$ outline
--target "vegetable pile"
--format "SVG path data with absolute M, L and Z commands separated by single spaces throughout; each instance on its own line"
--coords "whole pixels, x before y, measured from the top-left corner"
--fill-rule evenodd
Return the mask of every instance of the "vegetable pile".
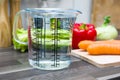
M 37 31 L 36 33 L 36 29 L 31 29 L 31 35 L 32 41 L 32 45 L 37 48 L 39 44 L 42 44 L 40 43 L 41 41 L 43 45 L 45 40 L 45 44 L 46 48 L 51 49 L 52 48 L 51 45 L 53 45 L 54 41 L 53 38 L 55 38 L 53 34 L 54 34 L 54 31 L 50 30 L 51 29 L 46 29 L 45 33 L 44 34 L 44 29 L 42 29 L 42 35 L 40 35 L 40 33 L 41 29 L 37 29 Z M 60 47 L 65 46 L 63 47 L 70 45 L 70 39 L 69 39 L 71 35 L 70 36 L 70 31 L 61 29 L 59 29 L 58 32 L 57 41 L 58 39 L 58 47 Z M 22 42 L 26 42 L 27 43 L 28 41 L 28 31 L 23 29 L 22 27 L 21 29 L 17 29 L 16 34 L 17 32 L 18 40 L 20 40 Z M 25 44 L 20 43 L 13 38 L 13 43 L 15 51 L 16 50 L 20 50 L 18 51 L 23 52 L 27 51 L 28 47 L 28 44 Z M 36 42 L 36 37 L 38 41 L 39 39 L 39 41 Z
M 74 25 L 72 31 L 72 49 L 76 49 L 83 48 L 81 49 L 92 51 L 88 49 L 88 46 L 94 42 L 96 46 L 98 45 L 100 45 L 105 49 L 112 49 L 112 48 L 107 47 L 109 48 L 107 48 L 103 46 L 108 46 L 110 43 L 110 47 L 111 47 L 111 42 L 113 43 L 114 42 L 119 42 L 115 40 L 115 41 L 106 41 L 108 42 L 104 41 L 107 40 L 116 39 L 118 36 L 118 32 L 116 28 L 112 25 L 110 25 L 110 16 L 106 16 L 105 18 L 104 16 L 104 22 L 100 27 L 96 27 L 92 24 L 76 23 Z M 55 35 L 53 35 L 54 33 L 55 32 L 51 30 L 55 30 L 53 29 L 57 28 L 57 32 L 58 36 L 57 37 L 58 43 L 58 47 L 61 47 L 70 45 L 70 38 L 71 34 L 70 31 L 62 29 L 60 26 L 61 26 L 61 24 L 60 20 L 57 20 L 53 18 L 52 20 L 51 18 L 51 23 L 55 23 L 56 20 L 57 22 L 57 27 L 53 24 L 50 25 L 50 28 L 52 29 L 46 29 L 44 34 L 44 29 L 38 29 L 38 35 L 36 32 L 35 34 L 36 30 L 35 28 L 31 29 L 31 31 L 32 43 L 34 47 L 39 47 L 36 45 L 41 44 L 45 44 L 43 43 L 45 40 L 46 48 L 52 49 L 51 48 L 51 46 L 54 42 Z M 27 51 L 28 47 L 28 43 L 27 45 L 28 39 L 28 31 L 21 28 L 22 29 L 17 29 L 16 33 L 18 38 L 21 42 L 26 42 L 26 44 L 19 43 L 19 41 L 17 41 L 13 38 L 14 49 L 17 50 L 21 50 L 19 51 L 23 52 Z M 36 40 L 33 38 L 38 38 L 39 41 L 37 42 L 40 42 L 40 39 L 42 43 L 36 43 Z M 93 52 L 91 53 L 90 51 L 90 54 L 96 54 L 97 52 Z M 104 40 L 102 41 L 95 41 L 96 39 L 99 40 Z M 42 34 L 41 36 L 39 33 L 39 32 Z M 103 45 L 101 44 L 105 43 L 105 45 Z M 117 45 L 117 43 L 116 46 L 113 47 L 118 47 Z M 99 47 L 102 51 L 102 47 L 101 49 L 100 46 Z M 99 50 L 98 49 L 98 54 L 99 54 Z M 86 42 L 83 40 L 87 40 Z M 82 42 L 80 41 L 84 41 L 84 43 Z M 95 48 L 96 50 L 99 48 Z M 116 45 L 114 44 L 112 44 L 112 45 Z M 53 41 L 51 41 L 52 39 Z M 94 48 L 93 46 L 92 48 Z M 120 48 L 116 48 L 118 49 Z
M 116 28 L 112 25 L 110 25 L 110 16 L 105 16 L 104 18 L 104 22 L 101 26 L 96 28 L 97 34 L 97 40 L 107 40 L 116 39 L 118 35 L 118 32 Z

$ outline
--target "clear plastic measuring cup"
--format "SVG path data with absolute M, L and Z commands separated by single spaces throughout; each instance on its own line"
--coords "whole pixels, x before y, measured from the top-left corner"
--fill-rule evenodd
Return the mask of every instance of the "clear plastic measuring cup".
M 27 9 L 19 11 L 16 15 L 15 18 L 13 30 L 13 38 L 18 42 L 22 44 L 26 44 L 28 45 L 28 49 L 29 61 L 30 65 L 31 65 L 36 68 L 44 70 L 56 70 L 66 68 L 70 65 L 71 61 L 70 56 L 69 54 L 71 50 L 71 46 L 72 30 L 71 30 L 78 14 L 80 13 L 80 11 L 69 9 L 50 8 L 27 8 Z M 26 26 L 27 27 L 23 29 L 27 29 L 28 33 L 28 42 L 23 42 L 19 40 L 18 35 L 16 35 L 17 25 L 18 17 L 21 16 L 25 19 L 22 19 Z

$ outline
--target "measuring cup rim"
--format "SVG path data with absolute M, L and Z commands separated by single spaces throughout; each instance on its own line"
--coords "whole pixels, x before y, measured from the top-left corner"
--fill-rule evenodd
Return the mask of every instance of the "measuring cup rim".
M 78 10 L 73 9 L 69 9 L 59 8 L 27 8 L 24 10 L 32 12 L 37 12 L 38 11 L 44 13 L 64 13 L 62 14 L 67 13 L 76 13 L 81 14 L 82 12 Z

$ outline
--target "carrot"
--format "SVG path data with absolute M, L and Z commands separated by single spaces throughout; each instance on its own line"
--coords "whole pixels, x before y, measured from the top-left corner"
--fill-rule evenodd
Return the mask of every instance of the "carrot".
M 87 50 L 90 55 L 120 55 L 120 42 L 119 44 L 113 43 L 102 43 L 100 44 L 92 44 L 88 46 Z
M 112 40 L 100 41 L 96 41 L 84 40 L 85 41 L 80 41 L 78 45 L 79 48 L 82 49 L 87 50 L 88 46 L 92 44 L 96 44 L 109 43 L 113 43 L 120 44 L 120 40 Z
M 86 40 L 82 40 L 84 41 L 80 41 L 78 45 L 79 48 L 82 49 L 87 50 L 87 48 L 91 43 L 92 45 L 94 41 Z

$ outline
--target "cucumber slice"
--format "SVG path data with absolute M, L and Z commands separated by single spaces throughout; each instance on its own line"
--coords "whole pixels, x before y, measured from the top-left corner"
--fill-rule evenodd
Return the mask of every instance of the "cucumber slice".
M 71 44 L 71 41 L 69 40 L 59 39 L 61 40 L 54 40 L 47 38 L 45 39 L 34 39 L 33 38 L 32 43 L 35 44 L 41 45 L 40 44 L 42 45 L 45 44 L 47 46 L 54 45 L 63 46 L 67 46 Z
M 69 39 L 71 35 L 70 31 L 61 29 L 57 30 L 58 31 L 51 30 L 47 29 L 49 30 L 46 30 L 42 29 L 44 30 L 38 29 L 33 29 L 32 32 L 32 37 L 38 37 L 36 38 L 44 37 L 49 38 L 53 38 L 53 36 L 57 34 L 59 36 L 56 36 L 60 39 Z
M 32 47 L 35 49 L 39 49 L 37 50 L 42 49 L 52 50 L 56 48 L 56 49 L 65 48 L 66 46 L 66 48 L 70 46 L 71 45 L 71 41 L 70 40 L 66 40 L 62 39 L 57 41 L 58 40 L 52 40 L 48 38 L 44 39 L 41 39 L 37 40 L 39 39 L 35 40 L 37 39 L 32 40 L 33 42 L 32 43 Z

